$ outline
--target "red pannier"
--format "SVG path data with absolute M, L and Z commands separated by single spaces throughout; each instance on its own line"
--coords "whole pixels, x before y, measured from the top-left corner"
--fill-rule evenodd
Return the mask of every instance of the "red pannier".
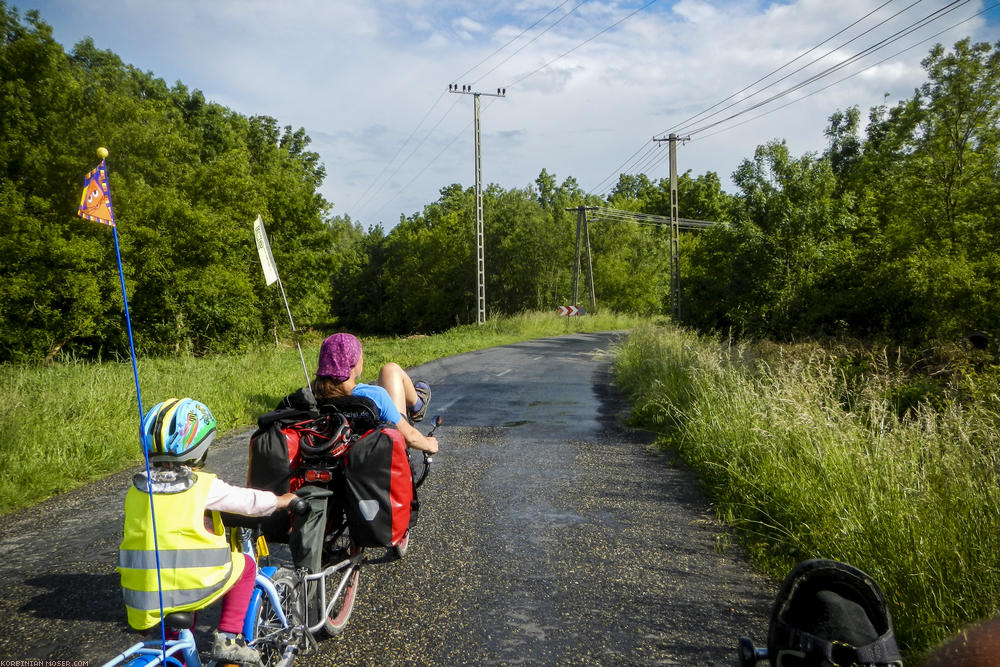
M 368 432 L 352 444 L 345 455 L 346 500 L 345 506 L 350 534 L 354 542 L 365 547 L 390 547 L 398 544 L 410 527 L 412 510 L 416 504 L 413 483 L 413 476 L 404 437 L 398 430 L 387 425 L 382 425 Z
M 312 412 L 290 409 L 280 409 L 259 418 L 257 431 L 251 436 L 249 460 L 248 487 L 269 490 L 279 495 L 298 489 L 304 481 L 294 474 L 302 462 L 302 456 L 322 454 L 332 457 L 340 456 L 348 447 L 349 428 L 346 419 L 340 414 L 317 414 Z

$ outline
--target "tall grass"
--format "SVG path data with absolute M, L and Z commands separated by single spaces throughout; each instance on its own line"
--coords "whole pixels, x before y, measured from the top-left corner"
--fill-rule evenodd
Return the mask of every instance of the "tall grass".
M 142 461 L 139 443 L 139 411 L 130 362 L 99 364 L 65 358 L 52 366 L 0 364 L 0 514 L 24 507 Z M 282 396 L 304 385 L 306 380 L 295 345 L 265 347 L 240 355 L 139 359 L 139 376 L 144 410 L 169 397 L 192 396 L 208 405 L 218 420 L 220 433 L 254 424 L 257 417 L 273 408 Z M 607 313 L 565 319 L 552 314 L 528 313 L 514 317 L 491 319 L 485 325 L 458 327 L 439 335 L 402 338 L 362 338 L 365 351 L 364 380 L 373 382 L 381 365 L 392 360 L 406 367 L 466 351 L 540 337 L 576 332 L 627 329 L 638 323 L 635 318 Z M 322 334 L 314 333 L 301 343 L 307 368 L 314 373 Z
M 871 376 L 864 384 L 849 386 L 823 355 L 762 358 L 753 349 L 699 337 L 679 330 L 644 327 L 635 330 L 617 358 L 618 383 L 631 391 L 637 418 L 645 423 L 666 425 L 664 439 L 699 473 L 722 519 L 739 529 L 756 563 L 779 580 L 796 561 L 814 557 L 836 558 L 867 571 L 885 590 L 903 649 L 912 658 L 967 623 L 996 614 L 1000 608 L 1000 460 L 997 415 L 982 408 L 947 406 L 939 412 L 923 404 L 901 417 L 884 397 L 893 393 L 885 378 Z

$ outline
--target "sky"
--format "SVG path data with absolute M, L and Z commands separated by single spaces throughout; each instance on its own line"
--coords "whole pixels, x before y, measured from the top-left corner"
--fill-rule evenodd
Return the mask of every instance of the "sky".
M 668 177 L 667 142 L 653 142 L 671 132 L 689 140 L 677 143 L 677 172 L 717 173 L 727 191 L 736 192 L 729 176 L 758 146 L 775 139 L 785 139 L 793 155 L 824 151 L 830 114 L 857 105 L 866 119 L 869 108 L 906 99 L 926 80 L 920 62 L 936 42 L 948 48 L 964 37 L 996 43 L 1000 38 L 1000 0 L 381 0 L 377 1 L 299 0 L 101 0 L 6 0 L 22 14 L 35 8 L 68 52 L 84 37 L 171 86 L 177 82 L 240 114 L 273 116 L 281 126 L 304 127 L 327 172 L 321 193 L 332 204 L 331 215 L 347 215 L 366 228 L 377 223 L 388 229 L 437 200 L 441 189 L 456 182 L 467 188 L 475 185 L 474 95 L 449 92 L 450 83 L 480 93 L 482 181 L 508 189 L 530 187 L 544 168 L 560 182 L 572 176 L 585 191 L 606 196 L 621 173 L 644 173 L 654 180 Z

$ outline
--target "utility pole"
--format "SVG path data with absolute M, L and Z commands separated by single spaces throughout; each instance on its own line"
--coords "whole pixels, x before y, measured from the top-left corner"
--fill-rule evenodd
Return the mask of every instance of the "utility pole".
M 670 262 L 671 272 L 671 304 L 672 316 L 676 323 L 680 321 L 681 314 L 680 303 L 679 241 L 679 219 L 677 181 L 676 150 L 676 141 L 688 141 L 690 137 L 679 138 L 676 134 L 672 133 L 665 139 L 652 139 L 656 142 L 669 141 L 669 161 L 671 196 L 671 211 L 670 215 L 671 233 L 671 258 Z
M 572 305 L 578 306 L 578 286 L 580 270 L 581 246 L 581 232 L 583 236 L 586 249 L 589 285 L 590 289 L 590 312 L 596 311 L 596 296 L 594 282 L 591 249 L 589 235 L 589 223 L 586 216 L 586 210 L 596 211 L 598 207 L 589 207 L 582 205 L 575 208 L 567 208 L 566 211 L 577 210 L 577 224 L 573 282 L 572 297 Z
M 497 89 L 496 94 L 479 92 L 474 92 L 470 85 L 449 84 L 449 92 L 454 93 L 473 95 L 474 99 L 475 193 L 476 209 L 476 256 L 477 278 L 477 325 L 483 325 L 486 319 L 485 290 L 484 240 L 483 223 L 481 149 L 480 114 L 480 96 L 505 97 L 505 89 Z

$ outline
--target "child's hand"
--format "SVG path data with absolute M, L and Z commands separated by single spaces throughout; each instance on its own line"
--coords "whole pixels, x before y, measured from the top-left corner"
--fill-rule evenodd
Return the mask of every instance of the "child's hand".
M 277 497 L 277 509 L 287 509 L 289 505 L 292 501 L 298 497 L 295 493 L 287 493 Z

